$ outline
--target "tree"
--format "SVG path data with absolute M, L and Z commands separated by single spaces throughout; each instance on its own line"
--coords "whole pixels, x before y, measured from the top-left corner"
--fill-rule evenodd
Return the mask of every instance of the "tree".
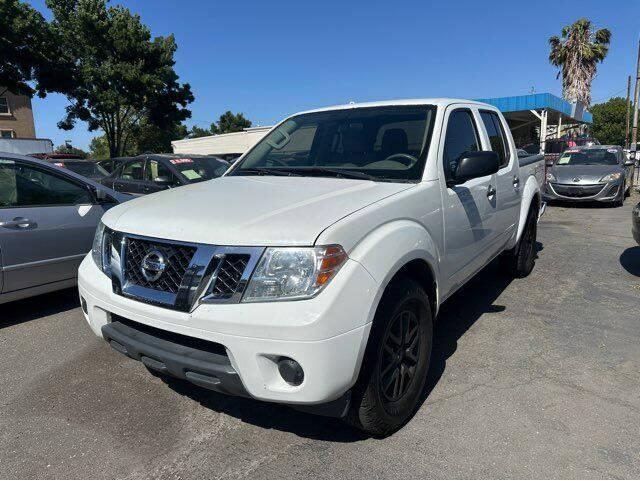
M 220 116 L 218 122 L 213 122 L 208 130 L 194 125 L 189 133 L 189 138 L 196 138 L 206 136 L 222 134 L 241 131 L 252 126 L 252 122 L 244 117 L 243 113 L 234 114 L 230 111 L 227 111 Z
M 59 128 L 70 130 L 78 120 L 87 122 L 90 131 L 101 129 L 105 134 L 110 157 L 117 157 L 128 151 L 134 135 L 139 132 L 143 121 L 160 129 L 171 129 L 191 115 L 186 106 L 194 100 L 189 84 L 180 84 L 174 68 L 174 54 L 177 48 L 174 36 L 152 38 L 149 30 L 138 17 L 122 6 L 107 6 L 107 0 L 47 0 L 47 5 L 53 12 L 52 30 L 59 39 L 63 49 L 73 61 L 73 66 L 65 73 L 72 85 L 63 91 L 71 103 L 67 108 L 65 118 L 58 124 Z
M 67 154 L 71 154 L 78 155 L 84 158 L 87 158 L 87 152 L 81 149 L 74 147 L 69 143 L 64 144 L 59 146 L 54 149 L 54 153 Z
M 188 133 L 187 127 L 179 122 L 165 128 L 160 128 L 146 120 L 143 120 L 135 136 L 135 151 L 138 153 L 149 152 L 160 153 L 172 151 L 171 141 L 178 140 L 187 137 Z
M 590 129 L 591 134 L 603 144 L 607 144 L 624 146 L 625 139 L 626 119 L 626 100 L 620 97 L 613 97 L 606 102 L 593 105 L 590 110 L 593 116 L 593 123 Z
M 592 30 L 592 24 L 589 20 L 582 18 L 571 25 L 562 28 L 562 38 L 555 36 L 549 38 L 550 51 L 549 60 L 551 64 L 561 69 L 558 75 L 562 74 L 563 84 L 563 96 L 571 102 L 579 101 L 588 107 L 591 101 L 591 85 L 597 69 L 597 64 L 603 61 L 608 52 L 611 35 L 609 29 Z
M 217 125 L 212 123 L 211 130 L 213 134 L 221 134 L 242 131 L 243 129 L 251 127 L 252 123 L 250 120 L 246 119 L 242 113 L 234 114 L 230 110 L 221 115 L 217 123 Z
M 43 16 L 36 10 L 30 6 L 17 0 L 0 0 L 0 49 L 2 56 L 0 63 L 0 86 L 14 93 L 32 96 L 37 92 L 39 96 L 44 97 L 47 92 L 63 90 L 69 86 L 68 78 L 65 74 L 69 60 L 62 50 L 58 39 Z
M 89 147 L 89 156 L 91 159 L 102 160 L 110 158 L 109 148 L 105 134 L 92 138 Z

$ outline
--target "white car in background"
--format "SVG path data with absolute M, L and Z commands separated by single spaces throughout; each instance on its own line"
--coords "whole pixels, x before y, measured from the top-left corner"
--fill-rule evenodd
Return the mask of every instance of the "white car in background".
M 527 276 L 535 264 L 537 221 L 544 208 L 539 191 L 544 169 L 541 155 L 519 160 L 507 124 L 495 106 L 465 100 L 426 99 L 346 105 L 297 114 L 278 124 L 221 178 L 133 200 L 106 213 L 96 234 L 93 253 L 85 258 L 79 270 L 79 289 L 88 325 L 118 351 L 145 364 L 154 373 L 175 376 L 215 391 L 291 405 L 314 413 L 344 417 L 371 434 L 388 434 L 403 425 L 417 408 L 429 368 L 434 320 L 442 303 L 492 260 L 502 254 L 510 275 Z

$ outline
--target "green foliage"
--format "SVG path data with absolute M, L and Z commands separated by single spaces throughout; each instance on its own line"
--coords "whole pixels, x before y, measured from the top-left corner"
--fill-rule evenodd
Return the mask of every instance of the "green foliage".
M 81 156 L 86 159 L 88 155 L 84 150 L 74 147 L 68 143 L 64 144 L 59 146 L 54 149 L 54 153 L 69 154 L 73 154 Z
M 243 129 L 251 127 L 252 122 L 244 117 L 243 113 L 239 113 L 235 114 L 230 111 L 227 111 L 220 116 L 217 123 L 212 123 L 209 129 L 205 129 L 195 126 L 191 130 L 189 133 L 189 138 L 196 138 L 205 136 L 222 134 L 242 131 Z
M 217 134 L 221 134 L 242 131 L 243 129 L 251 127 L 252 123 L 250 120 L 246 119 L 242 113 L 234 114 L 230 111 L 227 111 L 221 115 L 217 123 L 211 126 L 212 133 Z
M 588 107 L 591 101 L 591 85 L 596 73 L 598 63 L 602 62 L 607 55 L 611 38 L 611 32 L 607 29 L 593 30 L 591 21 L 581 18 L 571 25 L 562 28 L 562 38 L 553 35 L 548 41 L 550 46 L 549 62 L 553 65 L 560 68 L 563 80 L 563 96 L 570 101 L 579 101 Z
M 17 94 L 23 94 L 31 96 L 36 92 L 43 98 L 46 92 L 61 90 L 69 86 L 64 72 L 68 65 L 68 59 L 64 56 L 57 38 L 43 16 L 36 10 L 30 6 L 17 0 L 0 0 L 0 49 L 2 56 L 0 63 L 0 85 Z M 35 88 L 29 84 L 34 82 Z
M 171 141 L 186 138 L 188 133 L 187 127 L 182 124 L 177 124 L 169 128 L 162 129 L 150 123 L 144 118 L 136 129 L 131 142 L 127 144 L 121 154 L 123 156 L 134 156 L 146 152 L 161 153 L 172 152 Z M 109 147 L 105 134 L 93 138 L 90 144 L 90 158 L 102 160 L 110 157 Z
M 608 144 L 624 146 L 626 123 L 626 100 L 620 97 L 613 97 L 606 102 L 593 105 L 590 110 L 593 116 L 593 123 L 590 129 L 591 134 L 603 144 Z
M 110 158 L 109 146 L 105 135 L 104 134 L 93 138 L 89 146 L 89 158 L 98 160 L 102 160 Z M 130 155 L 128 152 L 123 155 Z
M 71 102 L 66 111 L 66 117 L 57 125 L 63 129 L 72 129 L 77 120 L 86 121 L 90 131 L 101 129 L 105 134 L 111 157 L 119 156 L 128 151 L 135 135 L 141 132 L 143 121 L 158 128 L 172 130 L 191 114 L 186 107 L 194 99 L 189 85 L 179 83 L 174 67 L 174 54 L 177 48 L 174 36 L 152 38 L 149 30 L 138 17 L 122 6 L 107 6 L 107 0 L 46 0 L 54 16 L 51 27 L 66 54 L 73 60 L 73 66 L 66 71 L 66 79 L 72 84 L 62 91 Z

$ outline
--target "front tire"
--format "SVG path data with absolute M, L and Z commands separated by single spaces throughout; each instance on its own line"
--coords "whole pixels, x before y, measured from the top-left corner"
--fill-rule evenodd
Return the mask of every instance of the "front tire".
M 403 426 L 416 410 L 422 397 L 429 367 L 432 347 L 433 327 L 432 316 L 429 299 L 423 288 L 411 278 L 402 278 L 392 282 L 384 294 L 374 320 L 359 380 L 354 389 L 351 411 L 349 420 L 358 427 L 368 433 L 377 436 L 383 436 L 391 433 Z
M 516 246 L 512 249 L 503 255 L 503 262 L 509 275 L 518 278 L 523 278 L 528 276 L 532 271 L 534 267 L 536 258 L 537 230 L 537 209 L 530 208 L 524 229 Z

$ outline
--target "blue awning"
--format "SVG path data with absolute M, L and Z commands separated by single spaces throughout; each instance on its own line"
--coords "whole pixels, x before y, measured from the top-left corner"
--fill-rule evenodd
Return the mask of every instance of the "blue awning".
M 549 93 L 534 94 L 518 96 L 476 99 L 477 101 L 487 103 L 493 105 L 499 109 L 504 113 L 544 109 L 553 110 L 562 114 L 575 122 L 592 123 L 592 114 L 586 111 L 583 111 L 561 98 Z

